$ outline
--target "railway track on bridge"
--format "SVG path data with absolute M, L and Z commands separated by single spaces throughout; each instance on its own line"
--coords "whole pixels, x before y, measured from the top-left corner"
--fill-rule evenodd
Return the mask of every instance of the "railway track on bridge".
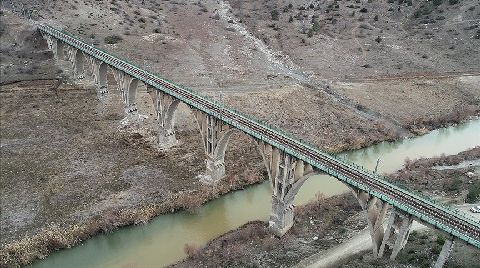
M 356 183 L 355 187 L 362 186 L 375 196 L 392 205 L 414 216 L 419 220 L 428 223 L 467 242 L 480 248 L 480 223 L 452 211 L 447 208 L 429 201 L 414 194 L 405 191 L 400 188 L 380 179 L 375 175 L 346 162 L 327 155 L 306 145 L 299 141 L 273 130 L 266 126 L 228 109 L 190 91 L 158 77 L 131 64 L 83 42 L 67 34 L 45 25 L 40 25 L 41 30 L 65 42 L 70 44 L 116 68 L 120 69 L 132 75 L 136 78 L 161 90 L 166 89 L 166 93 L 187 100 L 189 105 L 198 108 L 202 106 L 203 110 L 218 115 L 219 119 L 230 125 L 239 128 L 248 134 L 257 133 L 271 144 L 270 140 L 291 152 L 296 152 L 299 156 L 317 168 L 330 174 L 335 173 L 352 180 Z M 336 176 L 337 178 L 351 184 L 352 183 Z

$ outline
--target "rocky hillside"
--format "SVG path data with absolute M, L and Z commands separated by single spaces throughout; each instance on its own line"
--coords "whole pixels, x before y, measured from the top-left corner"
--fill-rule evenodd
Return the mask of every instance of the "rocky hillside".
M 150 68 L 174 80 L 203 89 L 227 88 L 244 90 L 276 86 L 290 81 L 296 82 L 314 78 L 321 79 L 338 79 L 439 72 L 479 72 L 480 50 L 480 4 L 475 0 L 456 0 L 412 1 L 406 0 L 370 1 L 289 1 L 258 0 L 254 1 L 197 1 L 115 0 L 107 1 L 83 0 L 49 1 L 45 3 L 29 0 L 9 1 L 4 6 L 29 16 L 35 20 L 46 22 L 68 30 L 97 45 L 105 46 L 110 50 L 134 60 L 138 65 Z M 122 42 L 121 48 L 116 46 L 115 42 Z

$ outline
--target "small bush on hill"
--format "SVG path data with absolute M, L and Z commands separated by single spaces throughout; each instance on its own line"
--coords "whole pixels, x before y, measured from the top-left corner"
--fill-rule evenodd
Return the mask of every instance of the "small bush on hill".
M 122 36 L 114 35 L 110 35 L 112 36 L 106 36 L 104 40 L 106 44 L 115 44 L 121 41 L 122 40 L 124 40 L 120 37 Z
M 468 193 L 465 200 L 466 203 L 474 203 L 478 201 L 480 196 L 480 184 L 476 183 L 478 184 L 473 185 L 469 187 Z

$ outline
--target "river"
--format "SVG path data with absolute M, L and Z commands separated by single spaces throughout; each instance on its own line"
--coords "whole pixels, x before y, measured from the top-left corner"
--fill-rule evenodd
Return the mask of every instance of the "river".
M 159 267 L 174 263 L 185 257 L 184 246 L 187 243 L 200 246 L 218 236 L 253 220 L 267 220 L 270 212 L 271 193 L 269 183 L 265 182 L 248 188 L 244 190 L 230 193 L 206 204 L 197 212 L 193 214 L 185 211 L 157 216 L 145 225 L 124 227 L 109 234 L 98 235 L 73 248 L 57 251 L 44 260 L 38 261 L 29 267 L 33 268 L 78 267 L 108 268 L 112 267 Z M 389 173 L 401 168 L 406 158 L 432 157 L 442 154 L 451 155 L 480 145 L 480 120 L 475 120 L 463 124 L 433 131 L 423 136 L 392 142 L 383 142 L 364 149 L 341 153 L 348 159 L 371 170 L 375 168 L 377 159 L 381 159 L 378 169 L 378 173 Z M 326 197 L 342 193 L 349 189 L 339 181 L 326 175 L 318 175 L 310 178 L 300 190 L 295 200 L 296 205 L 304 204 L 313 198 L 319 192 L 323 193 Z

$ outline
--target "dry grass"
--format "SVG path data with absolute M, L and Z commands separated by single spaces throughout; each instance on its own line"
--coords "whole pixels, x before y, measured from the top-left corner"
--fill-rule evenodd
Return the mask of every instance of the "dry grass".
M 364 117 L 355 110 L 341 104 L 326 93 L 321 91 L 317 91 L 299 86 L 292 86 L 268 90 L 246 93 L 229 93 L 225 98 L 225 103 L 234 108 L 259 119 L 267 124 L 291 134 L 296 137 L 305 140 L 326 151 L 333 152 L 361 148 L 385 140 L 394 140 L 400 136 L 389 122 Z
M 462 122 L 473 116 L 480 116 L 480 76 L 470 76 L 466 77 L 458 76 L 458 77 L 430 79 L 422 78 L 383 80 L 372 82 L 339 83 L 334 86 L 334 90 L 360 107 L 364 107 L 368 111 L 378 114 L 410 131 L 415 134 L 423 134 L 430 130 Z

